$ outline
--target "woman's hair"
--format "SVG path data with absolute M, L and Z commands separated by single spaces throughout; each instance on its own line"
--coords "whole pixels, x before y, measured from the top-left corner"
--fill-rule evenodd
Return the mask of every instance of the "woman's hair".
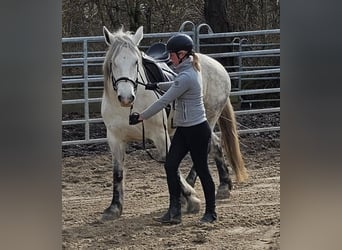
M 199 72 L 201 71 L 201 67 L 198 55 L 196 54 L 198 53 L 192 52 L 193 60 L 192 64 L 196 71 L 197 70 Z
M 184 59 L 190 56 L 193 56 L 193 59 L 192 64 L 195 70 L 199 72 L 200 72 L 201 68 L 200 62 L 199 59 L 198 54 L 193 51 L 194 50 L 190 51 L 189 51 L 182 50 L 177 53 L 181 52 L 185 53 Z

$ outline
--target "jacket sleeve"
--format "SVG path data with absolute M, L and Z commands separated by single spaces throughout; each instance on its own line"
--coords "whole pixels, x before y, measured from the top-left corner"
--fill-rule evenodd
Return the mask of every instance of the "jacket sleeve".
M 161 90 L 166 91 L 171 87 L 174 82 L 175 81 L 169 81 L 167 82 L 160 82 L 157 84 L 158 86 Z
M 143 119 L 147 119 L 154 115 L 160 111 L 175 100 L 177 98 L 187 91 L 189 87 L 189 81 L 188 81 L 179 75 L 175 81 L 173 81 L 166 93 L 159 99 L 142 112 L 141 115 Z

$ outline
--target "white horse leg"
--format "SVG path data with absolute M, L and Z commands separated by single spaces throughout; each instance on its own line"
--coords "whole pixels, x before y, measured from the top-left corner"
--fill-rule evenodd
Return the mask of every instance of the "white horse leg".
M 125 151 L 125 143 L 117 140 L 108 132 L 108 142 L 112 153 L 113 175 L 113 195 L 111 203 L 109 207 L 105 209 L 102 216 L 102 220 L 111 220 L 119 218 L 121 216 L 123 208 L 123 192 L 124 172 L 123 163 L 124 165 Z
M 170 144 L 170 139 L 168 133 L 164 131 L 160 131 L 159 133 L 155 131 L 154 133 L 149 136 L 152 141 L 153 141 L 156 148 L 158 152 L 158 160 L 163 161 L 165 161 L 167 152 L 169 148 Z
M 195 184 L 197 178 L 197 174 L 195 170 L 194 166 L 192 166 L 186 178 L 187 183 L 191 186 L 194 187 L 195 185 Z
M 200 199 L 196 197 L 196 192 L 187 182 L 181 174 L 180 173 L 181 191 L 182 193 L 181 198 L 182 208 L 182 212 L 189 213 L 198 213 L 200 209 Z

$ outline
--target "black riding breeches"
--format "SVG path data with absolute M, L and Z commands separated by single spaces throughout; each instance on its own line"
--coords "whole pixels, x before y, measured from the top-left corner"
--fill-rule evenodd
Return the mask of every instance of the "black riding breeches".
M 179 199 L 181 191 L 179 171 L 179 165 L 189 151 L 195 168 L 195 169 L 200 179 L 204 193 L 206 202 L 206 212 L 215 212 L 215 186 L 208 168 L 208 155 L 211 138 L 211 130 L 207 121 L 204 122 L 190 127 L 177 127 L 176 131 L 172 139 L 170 149 L 167 156 L 165 164 L 165 169 L 167 176 L 167 182 L 170 196 L 170 200 L 175 199 Z

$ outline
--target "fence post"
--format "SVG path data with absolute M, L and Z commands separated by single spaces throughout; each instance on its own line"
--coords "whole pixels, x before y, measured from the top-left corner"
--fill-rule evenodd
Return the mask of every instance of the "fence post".
M 186 21 L 182 23 L 179 29 L 179 32 L 185 32 L 185 30 L 184 30 L 186 25 L 190 24 L 192 27 L 192 34 L 193 32 L 192 38 L 194 42 L 195 47 L 196 49 L 196 44 L 197 36 L 196 32 L 195 28 L 196 30 L 196 25 L 191 21 Z
M 88 141 L 89 141 L 90 137 L 89 124 L 89 104 L 88 77 L 88 41 L 85 39 L 83 42 L 83 68 L 84 88 L 84 101 L 85 99 L 84 108 L 85 128 L 85 140 Z
M 242 70 L 243 65 L 242 64 L 242 57 L 240 54 L 238 57 L 238 72 L 241 72 Z M 239 45 L 239 51 L 240 53 L 243 49 L 242 48 L 242 44 L 248 41 L 246 38 L 242 38 L 241 40 L 240 38 Z M 238 89 L 239 91 L 242 90 L 242 82 L 241 77 L 243 76 L 239 75 L 238 80 Z M 243 100 L 242 96 L 239 96 L 239 101 L 242 102 Z
M 195 45 L 195 50 L 196 52 L 200 52 L 200 39 L 199 41 L 200 29 L 203 27 L 207 27 L 208 30 L 207 31 L 208 34 L 212 34 L 213 32 L 213 31 L 209 25 L 205 23 L 203 23 L 199 25 L 198 24 L 195 35 L 196 40 Z

